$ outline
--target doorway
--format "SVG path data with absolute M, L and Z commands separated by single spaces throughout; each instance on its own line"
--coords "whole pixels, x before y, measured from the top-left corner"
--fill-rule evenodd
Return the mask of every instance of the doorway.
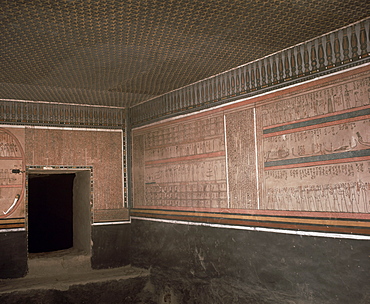
M 91 223 L 90 200 L 90 170 L 29 170 L 28 179 L 28 252 L 31 254 L 54 252 L 69 249 L 86 254 L 90 255 L 91 239 Z
M 72 248 L 73 246 L 73 182 L 76 174 L 30 174 L 28 181 L 28 249 L 29 253 L 35 253 L 55 251 Z

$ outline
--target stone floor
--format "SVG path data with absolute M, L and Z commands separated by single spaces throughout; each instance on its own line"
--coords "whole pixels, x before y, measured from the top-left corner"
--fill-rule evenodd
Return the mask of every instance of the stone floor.
M 24 278 L 0 280 L 0 303 L 73 303 L 78 299 L 77 303 L 84 303 L 84 298 L 89 303 L 123 303 L 116 298 L 117 293 L 115 289 L 121 289 L 120 286 L 125 286 L 126 291 L 122 294 L 122 290 L 119 291 L 121 299 L 129 297 L 132 301 L 124 301 L 128 303 L 138 303 L 134 299 L 133 290 L 137 293 L 141 292 L 149 278 L 149 271 L 129 266 L 111 269 L 93 270 L 90 266 L 90 256 L 79 253 L 72 250 L 66 250 L 51 253 L 35 254 L 30 254 L 28 263 L 29 269 L 28 273 Z M 108 288 L 110 296 L 104 294 Z M 89 297 L 95 297 L 90 300 Z M 96 296 L 93 295 L 98 292 Z

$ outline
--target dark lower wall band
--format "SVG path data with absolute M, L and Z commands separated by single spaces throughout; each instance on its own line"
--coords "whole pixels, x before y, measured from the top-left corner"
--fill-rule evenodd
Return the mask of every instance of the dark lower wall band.
M 336 239 L 290 235 L 199 226 L 181 225 L 138 220 L 132 219 L 132 232 L 135 236 L 132 240 L 132 265 L 151 269 L 151 281 L 160 295 L 166 295 L 179 303 L 331 303 L 365 303 L 370 296 L 368 287 L 370 268 L 368 257 L 370 246 L 368 241 Z
M 27 271 L 27 236 L 26 231 L 8 231 L 6 232 L 0 232 L 0 279 L 15 278 L 22 277 L 26 275 Z
M 93 269 L 98 269 L 120 267 L 130 264 L 130 251 L 131 229 L 131 224 L 115 224 L 113 225 L 96 225 L 92 226 L 92 252 L 91 265 Z

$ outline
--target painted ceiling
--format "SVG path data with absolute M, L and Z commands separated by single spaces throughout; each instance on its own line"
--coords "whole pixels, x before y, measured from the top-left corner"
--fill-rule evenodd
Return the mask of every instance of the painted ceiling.
M 10 0 L 0 2 L 0 99 L 47 101 L 51 102 L 122 107 L 129 107 L 203 79 L 212 76 L 368 17 L 370 13 L 370 1 L 316 0 L 245 0 L 241 1 L 205 0 L 132 1 L 84 0 Z

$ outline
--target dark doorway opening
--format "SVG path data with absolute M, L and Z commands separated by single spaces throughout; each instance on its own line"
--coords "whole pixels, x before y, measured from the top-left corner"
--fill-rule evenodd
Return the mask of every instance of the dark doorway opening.
M 28 179 L 28 253 L 34 253 L 56 251 L 71 248 L 73 247 L 73 185 L 75 174 L 29 174 Z

